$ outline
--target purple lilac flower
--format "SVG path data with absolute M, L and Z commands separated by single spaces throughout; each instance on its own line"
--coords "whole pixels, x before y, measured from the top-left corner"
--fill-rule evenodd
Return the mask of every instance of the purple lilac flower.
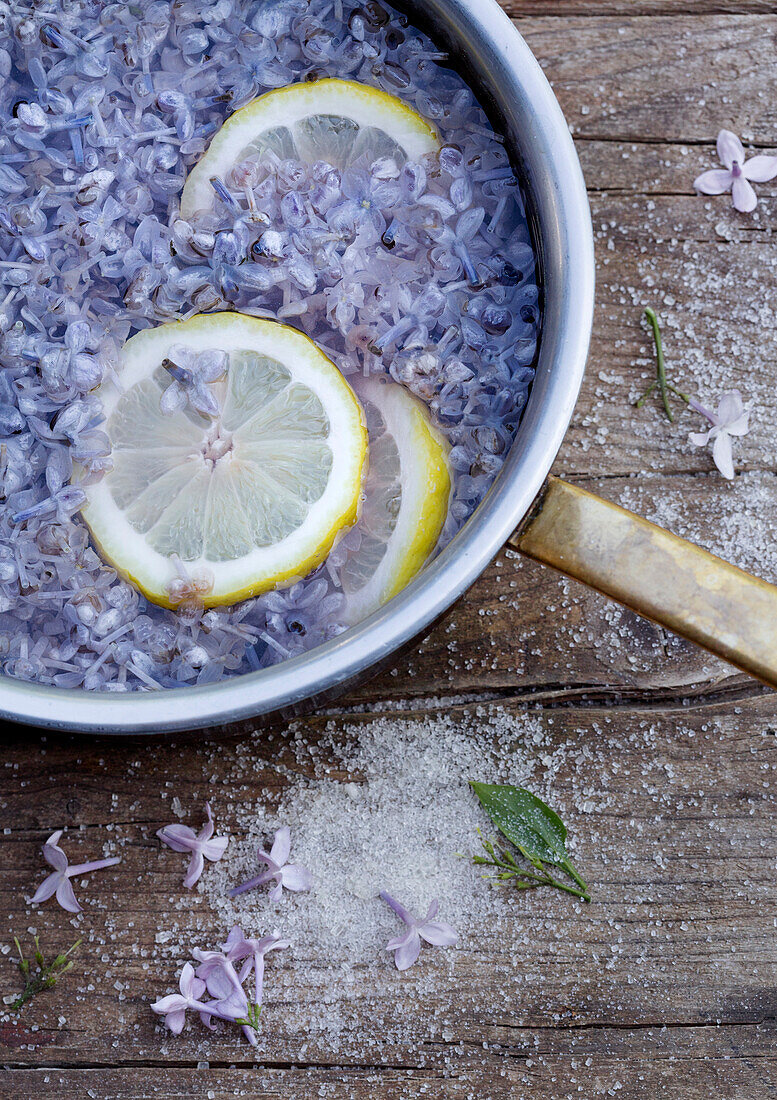
M 741 394 L 737 389 L 725 393 L 721 396 L 716 413 L 712 412 L 694 399 L 689 399 L 689 405 L 708 420 L 712 426 L 708 431 L 689 434 L 689 440 L 696 446 L 702 447 L 713 441 L 713 459 L 722 476 L 728 480 L 732 480 L 735 474 L 733 462 L 731 436 L 743 437 L 749 432 L 749 412 L 745 411 Z
M 288 826 L 283 826 L 276 831 L 273 844 L 269 854 L 259 849 L 257 855 L 259 862 L 266 864 L 267 869 L 231 891 L 229 895 L 232 898 L 271 881 L 275 883 L 269 894 L 271 901 L 279 901 L 282 896 L 283 888 L 296 892 L 308 892 L 312 887 L 313 881 L 311 873 L 304 867 L 287 863 L 291 846 L 291 834 Z
M 180 994 L 172 994 L 162 998 L 151 1005 L 152 1011 L 165 1017 L 164 1024 L 176 1035 L 182 1031 L 185 1021 L 185 1015 L 188 1008 L 200 1009 L 200 1000 L 206 988 L 204 981 L 196 977 L 194 969 L 191 964 L 187 962 L 182 970 L 179 981 Z
M 162 363 L 173 380 L 164 391 L 160 400 L 160 407 L 165 414 L 169 415 L 185 409 L 187 405 L 204 416 L 215 417 L 219 412 L 219 405 L 209 385 L 223 376 L 227 368 L 227 357 L 225 353 L 217 350 L 198 352 L 184 345 L 175 345 L 170 348 L 168 356 Z
M 59 844 L 63 830 L 56 830 L 48 839 L 42 849 L 44 860 L 55 869 L 38 888 L 31 900 L 32 904 L 39 904 L 54 895 L 62 908 L 73 913 L 81 912 L 81 908 L 74 894 L 70 879 L 120 863 L 119 857 L 112 857 L 69 867 L 67 857 Z
M 190 889 L 196 884 L 204 869 L 204 859 L 215 862 L 221 859 L 229 842 L 228 836 L 214 838 L 214 821 L 209 803 L 205 802 L 207 821 L 198 835 L 188 825 L 172 824 L 159 829 L 156 834 L 162 842 L 177 852 L 191 852 L 192 854 L 183 885 Z
M 719 132 L 717 140 L 717 151 L 724 169 L 713 169 L 703 173 L 694 181 L 694 187 L 706 195 L 718 195 L 731 190 L 733 206 L 741 212 L 752 212 L 757 204 L 757 196 L 750 182 L 766 182 L 777 176 L 777 156 L 758 155 L 745 161 L 745 151 L 739 138 L 731 131 L 724 129 Z
M 246 960 L 240 972 L 240 982 L 244 982 L 253 967 L 255 975 L 255 1005 L 262 1005 L 262 996 L 265 954 L 273 950 L 283 950 L 290 946 L 289 942 L 281 939 L 279 931 L 275 930 L 270 934 L 258 939 L 245 936 L 240 926 L 235 925 L 221 948 L 231 962 Z
M 205 958 L 196 972 L 189 961 L 183 966 L 179 981 L 180 994 L 167 995 L 150 1006 L 152 1011 L 165 1017 L 164 1024 L 176 1035 L 183 1030 L 187 1010 L 196 1011 L 205 1025 L 211 1028 L 213 1018 L 234 1023 L 246 1018 L 248 1003 L 231 965 L 221 954 L 209 952 L 194 952 Z M 257 1040 L 253 1029 L 244 1027 L 244 1033 L 254 1046 Z M 207 989 L 214 996 L 212 990 L 216 990 L 215 999 L 208 1002 L 201 1000 Z M 217 956 L 221 963 L 210 960 L 211 955 Z M 234 976 L 234 982 L 229 975 L 229 969 Z M 206 977 L 201 976 L 200 971 L 204 971 Z
M 239 977 L 231 961 L 222 952 L 206 951 L 195 949 L 192 954 L 199 963 L 195 975 L 206 984 L 207 993 L 214 999 L 206 1003 L 205 1011 L 200 1012 L 202 1022 L 208 1027 L 213 1028 L 212 1017 L 239 1022 L 249 1018 L 249 1003 Z M 251 1045 L 256 1045 L 257 1039 L 254 1029 L 243 1024 L 243 1032 Z
M 416 962 L 420 953 L 422 939 L 429 944 L 436 946 L 455 946 L 458 938 L 454 928 L 445 922 L 435 920 L 439 909 L 439 902 L 436 898 L 431 902 L 426 917 L 421 920 L 414 918 L 407 909 L 383 890 L 379 896 L 408 927 L 406 933 L 391 940 L 387 945 L 386 950 L 395 951 L 395 966 L 401 971 L 408 969 Z
M 370 172 L 357 169 L 347 169 L 342 175 L 341 188 L 344 198 L 342 202 L 331 207 L 327 214 L 327 222 L 336 232 L 351 236 L 360 230 L 369 234 L 369 239 L 375 243 L 385 233 L 387 225 L 383 212 L 392 208 L 400 199 L 400 188 L 395 177 L 397 173 L 396 165 L 390 162 L 390 166 L 383 161 L 374 163 Z

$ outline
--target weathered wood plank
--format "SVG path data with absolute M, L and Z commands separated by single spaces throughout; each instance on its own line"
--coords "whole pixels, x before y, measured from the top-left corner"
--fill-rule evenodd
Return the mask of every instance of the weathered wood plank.
M 589 20 L 604 17 L 617 17 L 624 18 L 660 16 L 709 18 L 724 15 L 756 15 L 763 16 L 777 13 L 777 2 L 773 0 L 497 0 L 509 15 L 519 21 L 541 17 L 563 20 L 573 17 L 584 17 Z
M 258 1061 L 269 1066 L 371 1066 L 400 1067 L 473 1085 L 507 1071 L 506 1085 L 551 1089 L 553 1073 L 561 1073 L 571 1096 L 579 1083 L 590 1096 L 594 1081 L 667 1075 L 667 1096 L 702 1096 L 670 1090 L 671 1067 L 710 1056 L 732 1058 L 732 1082 L 762 1066 L 761 1088 L 773 1069 L 775 990 L 773 865 L 777 828 L 777 801 L 771 780 L 777 763 L 774 704 L 768 697 L 728 707 L 663 710 L 562 709 L 530 712 L 516 704 L 500 710 L 517 736 L 531 722 L 534 783 L 542 790 L 546 768 L 552 776 L 552 797 L 569 825 L 577 860 L 594 889 L 594 902 L 582 907 L 558 895 L 519 895 L 495 927 L 487 915 L 463 932 L 464 951 L 425 958 L 425 967 L 400 979 L 386 966 L 359 967 L 344 985 L 307 942 L 273 964 L 272 989 Z M 221 825 L 240 838 L 246 807 L 310 769 L 284 736 L 259 735 L 249 743 L 83 746 L 76 755 L 67 743 L 7 745 L 0 796 L 0 903 L 13 930 L 36 928 L 46 946 L 65 946 L 81 928 L 87 933 L 76 972 L 0 1032 L 4 1064 L 62 1066 L 178 1064 L 252 1065 L 250 1049 L 194 1026 L 177 1039 L 155 1030 L 148 1003 L 172 982 L 182 952 L 223 935 L 203 894 L 181 895 L 179 859 L 159 850 L 152 831 L 170 818 L 171 783 L 185 807 L 212 798 Z M 41 874 L 39 845 L 52 825 L 68 825 L 68 849 L 73 859 L 88 858 L 107 836 L 121 843 L 122 863 L 81 893 L 86 912 L 75 920 L 49 904 L 32 914 L 22 899 Z M 358 737 L 367 716 L 331 727 L 324 742 L 325 717 L 311 719 L 298 728 L 342 769 L 336 746 Z M 489 711 L 461 706 L 454 711 L 461 723 L 488 721 Z M 11 960 L 1 961 L 3 988 L 15 985 Z M 362 777 L 338 770 L 337 781 L 360 781 Z M 341 1028 L 330 1034 L 334 1004 Z M 404 722 L 404 736 L 412 736 L 412 713 Z M 327 1027 L 317 1024 L 325 997 Z M 159 930 L 173 930 L 160 945 Z
M 764 144 L 774 141 L 775 121 L 774 77 L 772 65 L 777 19 L 772 15 L 660 16 L 647 20 L 625 14 L 619 17 L 527 18 L 519 21 L 519 28 L 546 72 L 562 106 L 578 135 L 620 140 L 711 141 L 722 124 L 738 126 L 753 140 Z
M 448 1078 L 434 1072 L 388 1068 L 376 1073 L 373 1069 L 279 1068 L 265 1066 L 197 1069 L 163 1064 L 151 1067 L 78 1070 L 55 1068 L 5 1071 L 1 1079 L 6 1100 L 58 1100 L 62 1097 L 98 1096 L 100 1100 L 189 1100 L 193 1096 L 219 1100 L 248 1097 L 252 1100 L 276 1100 L 290 1096 L 297 1100 L 402 1100 L 429 1095 L 438 1100 L 516 1100 L 531 1096 L 537 1100 L 577 1100 L 581 1094 L 587 1098 L 617 1096 L 625 1100 L 658 1096 L 665 1100 L 693 1100 L 714 1095 L 719 1100 L 767 1100 L 775 1096 L 774 1081 L 777 1068 L 768 1030 L 763 1032 L 763 1049 L 755 1052 L 752 1029 L 709 1028 L 682 1032 L 655 1032 L 646 1040 L 642 1032 L 624 1048 L 620 1032 L 589 1033 L 581 1042 L 571 1041 L 569 1050 L 559 1054 L 545 1049 L 544 1041 L 538 1049 L 510 1045 L 479 1055 L 475 1066 L 457 1067 Z
M 769 14 L 777 12 L 776 0 L 500 0 L 503 7 L 512 17 L 531 16 L 555 17 L 584 16 L 590 18 L 601 16 L 639 16 L 662 15 L 705 16 L 725 14 Z

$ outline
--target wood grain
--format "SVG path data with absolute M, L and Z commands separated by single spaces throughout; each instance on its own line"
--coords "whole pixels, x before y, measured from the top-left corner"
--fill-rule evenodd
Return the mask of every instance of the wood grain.
M 605 16 L 633 16 L 680 15 L 707 16 L 725 14 L 769 14 L 777 12 L 776 0 L 596 0 L 592 2 L 588 0 L 501 0 L 503 8 L 513 17 L 532 16 L 555 17 L 584 16 L 589 19 Z
M 39 871 L 38 844 L 52 824 L 68 825 L 73 859 L 90 852 L 108 825 L 123 844 L 121 866 L 102 873 L 100 897 L 77 922 L 51 905 L 35 912 L 34 924 L 46 945 L 65 946 L 81 926 L 89 932 L 76 973 L 1 1032 L 7 1096 L 29 1096 L 28 1088 L 98 1087 L 98 1096 L 178 1096 L 201 1080 L 203 1091 L 246 1087 L 252 1081 L 259 1095 L 276 1096 L 282 1087 L 297 1096 L 361 1096 L 372 1086 L 379 1096 L 410 1096 L 425 1084 L 439 1096 L 509 1096 L 524 1088 L 542 1097 L 601 1096 L 621 1082 L 626 1096 L 639 1096 L 646 1080 L 665 1097 L 700 1097 L 725 1068 L 722 1096 L 766 1098 L 774 1078 L 775 985 L 773 860 L 777 821 L 770 779 L 777 765 L 773 704 L 769 698 L 748 701 L 738 714 L 726 706 L 673 709 L 545 709 L 540 713 L 545 739 L 538 753 L 562 754 L 552 791 L 575 841 L 574 856 L 595 888 L 592 906 L 580 907 L 559 896 L 520 896 L 498 935 L 458 953 L 452 970 L 438 960 L 434 984 L 410 972 L 399 995 L 391 970 L 368 968 L 347 988 L 328 989 L 349 1024 L 335 1040 L 316 1025 L 316 1003 L 329 976 L 310 944 L 295 944 L 295 973 L 286 959 L 273 968 L 274 1001 L 268 1008 L 258 1064 L 250 1049 L 191 1027 L 176 1039 L 158 1034 L 148 1006 L 180 966 L 175 949 L 149 967 L 158 931 L 177 925 L 193 941 L 207 936 L 212 918 L 205 897 L 195 893 L 181 901 L 179 864 L 160 853 L 152 831 L 169 817 L 169 777 L 184 804 L 209 786 L 221 823 L 239 836 L 242 824 L 229 808 L 286 782 L 280 763 L 301 772 L 282 733 L 218 745 L 84 745 L 76 756 L 68 744 L 9 746 L 0 798 L 13 834 L 0 845 L 0 900 L 13 928 L 30 924 L 22 898 Z M 371 718 L 365 714 L 335 728 L 333 746 Z M 317 741 L 328 720 L 320 716 L 303 724 L 306 738 Z M 219 776 L 240 775 L 240 792 L 210 781 L 216 767 Z M 529 712 L 517 703 L 500 710 L 520 727 Z M 680 1070 L 699 1061 L 701 1076 L 689 1083 Z M 4 986 L 14 983 L 10 960 L 1 963 Z M 477 712 L 461 706 L 450 711 L 463 721 Z M 247 746 L 255 763 L 249 776 L 244 765 Z
M 155 941 L 161 929 L 178 925 L 194 943 L 222 935 L 202 894 L 181 897 L 179 868 L 160 855 L 153 831 L 168 820 L 173 793 L 187 806 L 211 796 L 223 821 L 239 835 L 238 803 L 283 790 L 284 768 L 299 773 L 284 728 L 209 745 L 200 740 L 135 744 L 57 739 L 6 728 L 0 763 L 0 895 L 5 927 L 59 949 L 87 930 L 77 970 L 15 1021 L 0 1022 L 0 1094 L 12 1100 L 94 1097 L 100 1100 L 212 1097 L 484 1100 L 622 1097 L 627 1100 L 766 1100 L 777 1095 L 775 921 L 777 710 L 774 696 L 698 650 L 533 563 L 504 551 L 418 650 L 301 727 L 313 742 L 333 720 L 336 740 L 403 700 L 408 720 L 432 712 L 471 722 L 498 705 L 519 726 L 531 713 L 565 762 L 552 787 L 596 897 L 585 910 L 548 895 L 517 898 L 512 919 L 426 981 L 410 972 L 400 994 L 387 995 L 384 971 L 367 970 L 346 990 L 331 987 L 331 976 L 308 944 L 276 969 L 278 993 L 258 1056 L 218 1034 L 206 1042 L 193 1029 L 176 1041 L 156 1030 L 147 1004 L 172 982 L 180 959 Z M 753 0 L 504 0 L 550 78 L 574 132 L 591 196 L 598 257 L 598 305 L 589 369 L 576 414 L 556 466 L 557 471 L 768 578 L 777 581 L 777 507 L 773 439 L 777 399 L 777 357 L 772 340 L 777 186 L 761 185 L 759 210 L 751 219 L 693 193 L 694 176 L 715 163 L 714 134 L 726 124 L 763 149 L 775 150 L 777 3 Z M 725 486 L 685 436 L 700 425 L 685 411 L 672 427 L 653 405 L 635 413 L 631 403 L 652 374 L 652 349 L 639 317 L 648 303 L 662 314 L 669 367 L 678 383 L 708 397 L 735 383 L 755 398 L 754 430 L 736 451 L 740 478 Z M 123 864 L 104 873 L 104 900 L 75 921 L 54 907 L 32 910 L 23 903 L 41 870 L 39 846 L 49 831 L 66 825 L 73 859 L 90 857 L 109 836 L 122 841 Z M 343 1028 L 335 1041 L 317 1025 L 321 1004 L 332 995 L 342 1007 Z M 18 978 L 8 955 L 0 954 L 2 990 L 14 989 Z M 332 757 L 333 779 L 350 778 Z

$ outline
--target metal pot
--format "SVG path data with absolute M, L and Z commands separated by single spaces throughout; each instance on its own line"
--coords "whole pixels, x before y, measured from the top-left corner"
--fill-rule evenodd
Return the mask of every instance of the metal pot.
M 594 257 L 591 221 L 583 178 L 565 120 L 536 59 L 495 0 L 414 0 L 406 5 L 413 21 L 425 26 L 459 61 L 507 138 L 526 182 L 544 280 L 544 321 L 536 380 L 511 453 L 495 485 L 457 538 L 398 596 L 362 624 L 303 657 L 215 685 L 119 696 L 57 689 L 0 676 L 0 714 L 4 719 L 65 730 L 110 734 L 140 734 L 226 727 L 250 718 L 257 723 L 273 715 L 298 713 L 330 698 L 377 669 L 429 628 L 466 590 L 523 521 L 513 546 L 589 583 L 772 682 L 777 682 L 777 590 L 607 503 L 562 482 L 546 480 L 572 414 L 583 375 L 590 335 L 594 298 Z M 751 614 L 751 638 L 743 641 L 736 631 Z M 743 591 L 750 603 L 742 608 Z

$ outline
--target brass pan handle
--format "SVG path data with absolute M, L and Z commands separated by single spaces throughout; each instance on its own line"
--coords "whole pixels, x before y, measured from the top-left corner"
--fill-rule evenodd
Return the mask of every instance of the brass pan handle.
M 551 477 L 533 510 L 508 542 L 514 549 L 584 583 L 659 624 L 705 648 L 772 687 L 777 687 L 777 587 L 753 576 L 657 526 L 570 483 Z

